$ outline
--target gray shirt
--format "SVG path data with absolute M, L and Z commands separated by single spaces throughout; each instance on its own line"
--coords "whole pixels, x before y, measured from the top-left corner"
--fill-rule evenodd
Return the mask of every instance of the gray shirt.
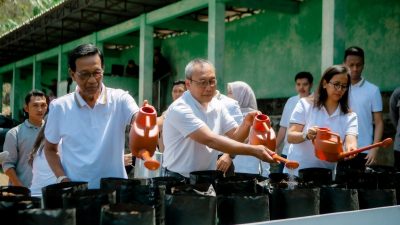
M 3 170 L 6 171 L 10 168 L 14 168 L 18 177 L 21 181 L 25 187 L 30 187 L 32 178 L 32 168 L 28 163 L 29 155 L 33 147 L 34 142 L 41 127 L 37 127 L 32 124 L 26 119 L 23 123 L 13 128 L 7 132 L 5 140 L 3 150 L 9 152 L 9 156 L 7 158 L 2 164 Z
M 399 118 L 400 112 L 400 87 L 398 87 L 398 88 L 394 90 L 390 98 L 390 106 L 389 104 L 390 112 L 390 117 L 393 124 L 396 128 L 396 132 L 394 146 L 394 150 L 399 151 L 400 151 L 400 116 Z

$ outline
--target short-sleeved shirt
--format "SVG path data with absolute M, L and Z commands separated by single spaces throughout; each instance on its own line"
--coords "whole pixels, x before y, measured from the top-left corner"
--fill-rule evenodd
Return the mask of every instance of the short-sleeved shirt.
M 211 131 L 217 134 L 222 135 L 226 133 L 237 126 L 236 122 L 229 114 L 226 109 L 217 99 L 213 98 L 206 109 L 187 91 L 181 97 L 173 102 L 167 110 L 163 126 L 163 136 L 165 148 L 163 155 L 163 166 L 169 170 L 180 174 L 186 177 L 189 177 L 190 172 L 204 170 L 215 170 L 218 153 L 219 152 L 195 141 L 187 136 L 204 126 L 208 126 Z
M 7 132 L 4 144 L 4 151 L 8 151 L 9 155 L 6 160 L 4 160 L 2 165 L 5 172 L 10 168 L 14 168 L 18 177 L 25 187 L 30 187 L 32 179 L 32 171 L 31 167 L 28 163 L 30 153 L 32 149 L 38 133 L 39 133 L 41 126 L 38 127 L 30 123 L 27 118 L 23 123 L 13 128 Z
M 78 86 L 75 92 L 66 95 L 51 102 L 45 133 L 45 137 L 50 143 L 57 144 L 62 140 L 61 147 L 63 151 L 61 158 L 62 164 L 67 176 L 73 181 L 84 181 L 88 182 L 90 188 L 99 188 L 101 177 L 116 177 L 127 178 L 124 166 L 123 159 L 125 139 L 125 130 L 127 125 L 129 125 L 132 117 L 139 109 L 134 99 L 125 91 L 118 89 L 107 88 L 102 84 L 102 91 L 94 107 L 90 108 L 80 95 Z
M 310 100 L 310 98 L 301 98 L 298 102 L 291 116 L 290 123 L 293 124 L 299 124 L 304 125 L 303 131 L 315 126 L 328 128 L 333 132 L 338 133 L 343 143 L 346 135 L 351 135 L 358 136 L 358 131 L 357 116 L 353 111 L 345 114 L 340 110 L 340 104 L 332 115 L 329 115 L 325 108 L 325 107 L 318 108 L 313 106 L 313 104 Z M 334 170 L 337 164 L 321 160 L 316 157 L 314 147 L 310 139 L 297 144 L 291 144 L 289 148 L 288 159 L 298 161 L 300 165 L 293 174 L 298 175 L 298 169 L 315 167 L 320 168 L 327 168 Z M 283 172 L 288 172 L 286 167 Z
M 380 91 L 378 87 L 362 78 L 358 83 L 351 86 L 350 93 L 349 97 L 350 97 L 349 103 L 351 110 L 357 114 L 358 120 L 358 128 L 359 132 L 358 141 L 358 147 L 363 147 L 369 145 L 373 143 L 373 132 L 374 134 L 373 125 L 373 112 L 382 112 L 382 99 Z
M 226 108 L 228 111 L 228 112 L 234 119 L 238 124 L 241 124 L 243 120 L 243 115 L 240 107 L 238 101 L 220 93 L 218 90 L 217 93 L 215 96 L 215 98 L 221 102 Z
M 290 120 L 291 115 L 296 105 L 300 98 L 299 94 L 295 96 L 293 96 L 288 99 L 284 107 L 284 108 L 280 122 L 280 126 L 282 127 L 289 128 Z M 289 145 L 290 145 L 287 141 L 287 134 L 288 132 L 286 131 L 284 139 L 284 145 L 281 153 L 287 155 L 288 153 Z
M 43 150 L 43 145 L 37 152 L 33 160 L 32 167 L 32 175 L 33 173 L 32 183 L 30 187 L 31 195 L 32 196 L 42 197 L 42 188 L 48 185 L 56 183 L 56 178 L 48 163 Z M 60 148 L 59 151 L 60 153 Z

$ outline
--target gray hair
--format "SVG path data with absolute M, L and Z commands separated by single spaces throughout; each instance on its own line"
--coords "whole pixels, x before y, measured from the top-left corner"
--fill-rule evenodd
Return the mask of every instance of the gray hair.
M 187 64 L 185 68 L 185 78 L 190 80 L 194 71 L 196 65 L 200 65 L 203 71 L 204 65 L 208 64 L 215 72 L 215 68 L 213 64 L 209 61 L 205 59 L 199 58 L 195 58 L 197 59 L 194 59 Z

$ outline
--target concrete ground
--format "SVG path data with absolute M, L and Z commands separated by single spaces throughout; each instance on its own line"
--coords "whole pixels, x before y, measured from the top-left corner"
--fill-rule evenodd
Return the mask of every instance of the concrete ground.
M 4 174 L 2 170 L 0 170 L 0 186 L 7 186 L 8 184 L 8 177 Z

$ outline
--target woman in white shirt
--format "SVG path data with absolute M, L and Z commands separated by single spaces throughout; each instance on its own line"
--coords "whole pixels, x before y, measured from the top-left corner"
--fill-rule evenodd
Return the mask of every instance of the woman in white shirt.
M 256 99 L 254 92 L 250 86 L 246 83 L 242 81 L 234 81 L 236 82 L 231 82 L 227 84 L 227 96 L 234 99 L 238 102 L 242 115 L 243 113 L 243 119 L 249 112 L 253 111 L 258 110 Z M 235 172 L 257 174 L 264 176 L 269 176 L 269 170 L 270 166 L 268 162 L 263 162 L 255 157 L 242 155 L 237 155 L 233 161 L 235 166 Z
M 289 147 L 288 159 L 298 161 L 300 165 L 294 172 L 294 175 L 298 175 L 298 169 L 317 167 L 318 168 L 328 168 L 334 171 L 337 164 L 320 160 L 315 156 L 312 141 L 315 138 L 318 127 L 327 127 L 333 132 L 339 134 L 344 146 L 344 151 L 351 151 L 357 149 L 357 138 L 358 132 L 357 117 L 355 113 L 350 111 L 348 99 L 350 86 L 350 77 L 348 68 L 342 65 L 335 65 L 326 69 L 321 79 L 316 93 L 312 96 L 300 99 L 295 108 L 291 116 L 288 134 L 288 142 L 294 144 Z M 283 172 L 289 172 L 286 167 Z
M 42 188 L 48 185 L 56 183 L 57 178 L 55 176 L 53 172 L 49 166 L 47 161 L 43 150 L 45 141 L 44 133 L 46 122 L 39 132 L 34 144 L 33 149 L 30 155 L 29 162 L 32 167 L 32 171 L 33 175 L 31 184 L 30 188 L 31 192 L 31 196 L 40 197 L 42 196 Z M 60 149 L 61 145 L 58 145 Z

